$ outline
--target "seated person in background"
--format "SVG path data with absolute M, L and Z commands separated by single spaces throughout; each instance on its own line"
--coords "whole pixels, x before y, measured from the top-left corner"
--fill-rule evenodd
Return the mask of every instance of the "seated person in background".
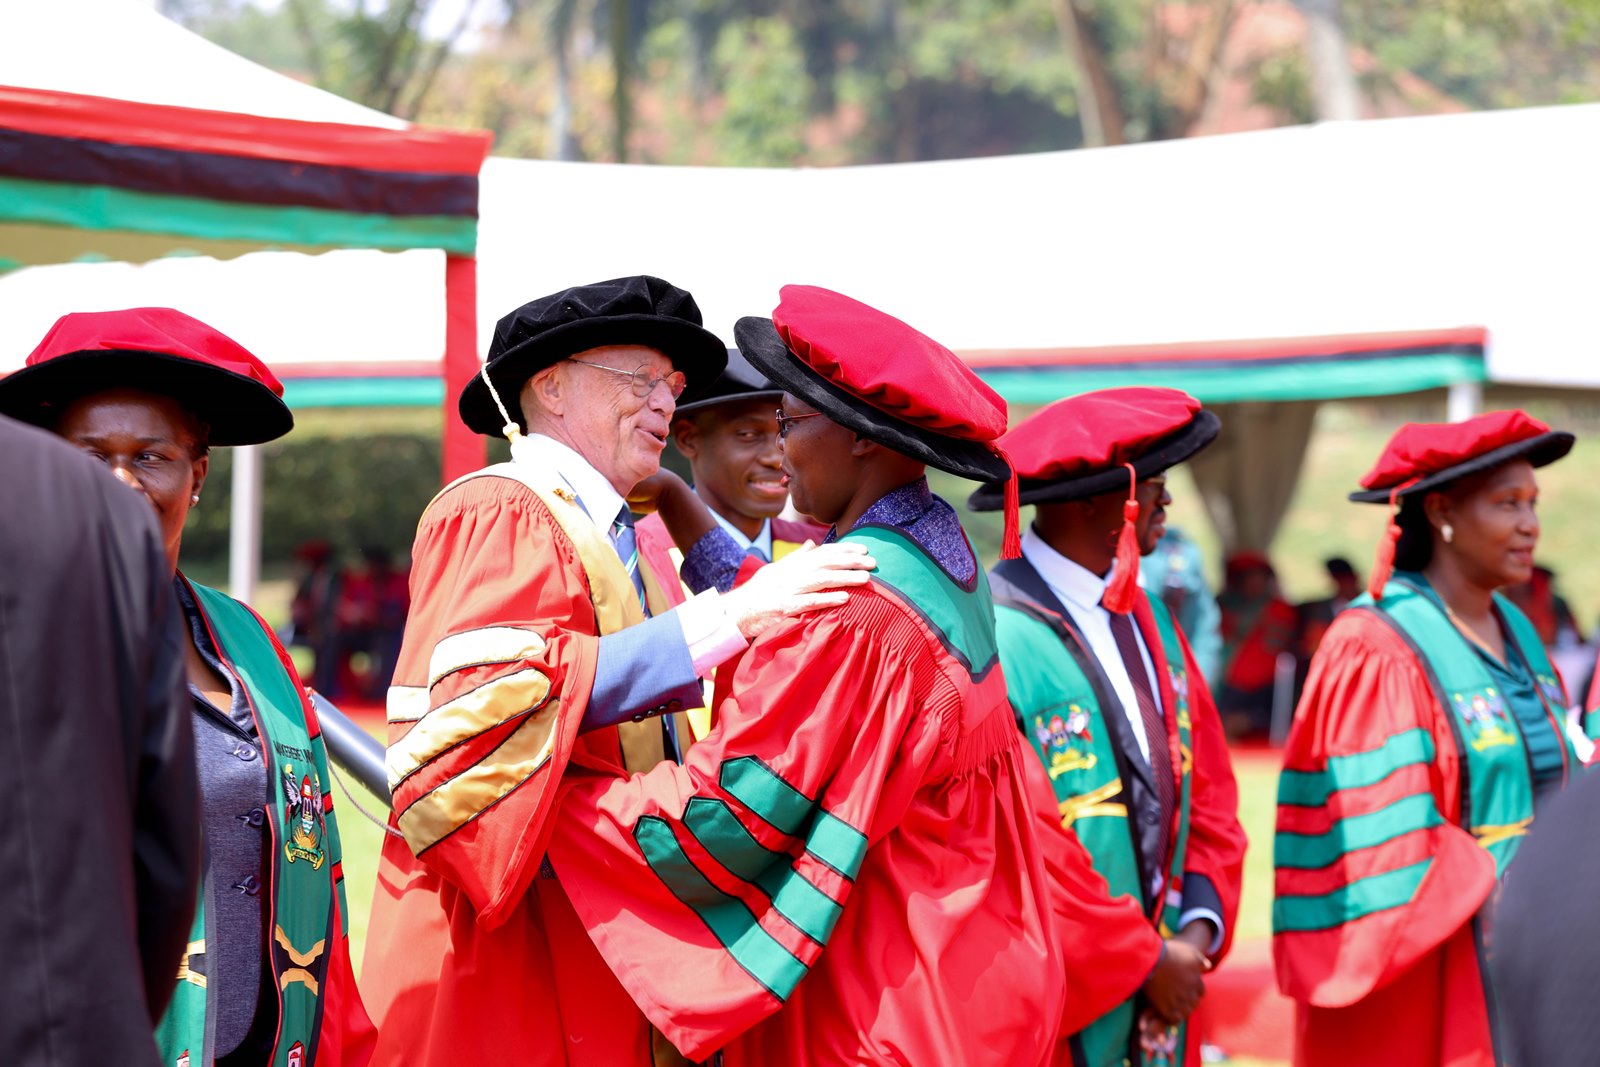
M 365 682 L 368 698 L 381 701 L 385 696 L 397 663 L 409 607 L 409 570 L 395 568 L 391 551 L 381 546 L 369 546 L 363 550 L 371 598 L 369 666 Z
M 1349 561 L 1342 557 L 1330 557 L 1324 561 L 1325 570 L 1333 586 L 1331 596 L 1304 602 L 1296 606 L 1298 625 L 1296 646 L 1297 666 L 1297 680 L 1302 680 L 1309 663 L 1334 617 L 1362 592 L 1360 580 Z
M 1222 684 L 1216 702 L 1231 736 L 1266 731 L 1270 725 L 1278 656 L 1294 651 L 1298 619 L 1296 611 L 1280 594 L 1273 568 L 1265 555 L 1249 550 L 1236 552 L 1227 560 L 1225 586 L 1219 598 L 1223 644 Z
M 1187 638 L 1197 668 L 1209 686 L 1220 685 L 1221 648 L 1220 615 L 1215 596 L 1206 581 L 1200 547 L 1178 527 L 1168 526 L 1153 551 L 1140 562 L 1140 585 L 1152 596 L 1161 599 Z

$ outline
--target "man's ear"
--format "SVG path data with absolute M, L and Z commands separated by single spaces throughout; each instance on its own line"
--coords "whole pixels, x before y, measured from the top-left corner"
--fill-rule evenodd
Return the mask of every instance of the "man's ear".
M 564 416 L 568 394 L 564 363 L 559 361 L 534 373 L 524 385 L 521 396 L 525 421 L 532 423 L 534 409 L 555 417 Z
M 859 459 L 869 457 L 883 447 L 876 442 L 859 434 L 854 434 L 851 450 L 851 456 Z
M 700 430 L 695 420 L 686 417 L 675 418 L 671 427 L 672 440 L 681 454 L 686 458 L 692 461 L 698 457 L 700 436 Z

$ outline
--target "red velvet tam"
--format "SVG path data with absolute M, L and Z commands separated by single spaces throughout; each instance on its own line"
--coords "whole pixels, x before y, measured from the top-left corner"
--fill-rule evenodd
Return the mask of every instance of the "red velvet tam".
M 837 422 L 905 455 L 973 480 L 1009 479 L 1010 467 L 993 449 L 1007 424 L 1007 403 L 946 347 L 898 319 L 850 297 L 817 286 L 786 285 L 771 319 L 741 318 L 735 330 L 740 349 L 755 367 L 786 391 L 808 402 Z
M 1216 439 L 1221 422 L 1193 397 L 1175 388 L 1131 387 L 1095 391 L 1056 401 L 1028 417 L 1002 437 L 1001 444 L 1010 457 L 1020 479 L 1020 501 L 1025 504 L 1069 501 L 1128 489 L 1130 464 L 1136 479 L 1149 478 L 1191 457 Z M 994 483 L 975 491 L 968 504 L 975 510 L 993 510 L 1000 505 L 1002 487 Z
M 999 482 L 1008 487 L 1003 557 L 1019 555 L 1016 480 L 998 442 L 1007 425 L 1007 404 L 948 348 L 895 317 L 845 295 L 818 286 L 788 285 L 780 290 L 780 302 L 770 318 L 745 317 L 737 322 L 734 334 L 739 348 L 752 365 L 783 390 L 807 402 L 838 424 L 906 456 L 964 478 Z
M 71 313 L 61 317 L 29 356 L 24 367 L 0 381 L 0 413 L 48 427 L 68 404 L 84 396 L 118 387 L 130 387 L 173 397 L 208 425 L 210 444 L 227 445 L 262 443 L 283 435 L 293 427 L 292 415 L 282 399 L 283 385 L 265 364 L 237 342 L 197 319 L 170 308 L 139 308 L 116 311 Z
M 1456 423 L 1408 423 L 1395 432 L 1370 472 L 1360 480 L 1364 490 L 1350 494 L 1351 501 L 1380 503 L 1434 489 L 1472 472 L 1485 470 L 1516 458 L 1526 458 L 1535 468 L 1555 461 L 1568 454 L 1576 438 L 1570 432 L 1552 431 L 1548 425 L 1519 410 L 1493 412 Z

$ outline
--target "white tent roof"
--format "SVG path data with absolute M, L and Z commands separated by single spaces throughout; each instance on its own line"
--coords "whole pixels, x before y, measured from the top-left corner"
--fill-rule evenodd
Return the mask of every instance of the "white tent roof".
M 159 105 L 193 107 L 271 117 L 395 128 L 406 127 L 403 121 L 268 70 L 197 36 L 136 0 L 19 0 L 6 5 L 0 35 L 0 84 L 105 97 Z
M 1105 149 L 949 162 L 808 170 L 670 168 L 491 159 L 482 174 L 479 270 L 480 346 L 486 347 L 496 318 L 527 299 L 579 282 L 640 272 L 661 274 L 696 293 L 710 328 L 729 338 L 737 316 L 768 311 L 786 281 L 828 285 L 891 311 L 958 350 L 1059 348 L 1487 326 L 1491 334 L 1490 373 L 1493 381 L 1600 386 L 1600 345 L 1589 314 L 1600 228 L 1592 175 L 1600 172 L 1600 105 L 1323 125 Z M 14 367 L 62 312 L 154 303 L 179 306 L 213 322 L 286 371 L 298 363 L 435 361 L 444 347 L 438 254 L 339 252 L 316 257 L 263 253 L 228 262 L 166 260 L 135 268 L 113 264 L 34 268 L 0 278 L 0 370 Z M 70 0 L 120 12 L 128 24 L 93 40 L 149 32 L 147 48 L 106 47 L 118 93 L 142 83 L 141 97 L 287 114 L 322 107 L 337 121 L 394 121 L 253 66 L 144 11 L 110 0 Z M 0 82 L 29 50 L 20 41 L 31 33 L 0 36 Z M 73 62 L 74 77 L 99 78 L 101 62 Z M 164 59 L 181 45 L 194 62 Z M 51 15 L 69 5 L 23 8 Z

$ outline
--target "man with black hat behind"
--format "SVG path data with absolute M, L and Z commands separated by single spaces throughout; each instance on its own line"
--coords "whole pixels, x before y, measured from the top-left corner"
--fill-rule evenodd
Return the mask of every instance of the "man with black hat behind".
M 577 911 L 608 963 L 662 1034 L 691 1059 L 722 1050 L 725 1065 L 1045 1064 L 1067 1000 L 1088 1019 L 1110 1007 L 1096 975 L 1065 973 L 1059 951 L 1065 939 L 1101 939 L 1109 953 L 1123 930 L 1147 930 L 1132 904 L 1111 902 L 1080 850 L 1057 827 L 1041 773 L 1016 736 L 996 659 L 992 607 L 985 577 L 951 506 L 931 494 L 924 473 L 929 464 L 970 479 L 1004 478 L 1010 468 L 992 446 L 1005 427 L 1005 404 L 945 347 L 884 313 L 824 288 L 787 285 L 773 317 L 740 319 L 735 336 L 749 361 L 783 388 L 783 465 L 798 510 L 831 524 L 842 543 L 869 546 L 877 566 L 872 583 L 837 610 L 784 622 L 758 637 L 739 661 L 719 673 L 718 725 L 679 765 L 661 764 L 643 776 L 574 778 L 549 849 Z
M 782 518 L 789 498 L 781 467 L 777 412 L 783 393 L 736 349 L 729 349 L 727 367 L 700 399 L 678 406 L 672 422 L 672 443 L 691 465 L 695 493 L 722 533 L 697 539 L 687 556 L 678 550 L 660 510 L 637 524 L 639 554 L 658 575 L 681 574 L 682 585 L 663 584 L 666 599 L 675 605 L 685 599 L 685 590 L 698 591 L 714 587 L 726 592 L 767 562 L 781 559 L 808 542 L 822 542 L 827 529 L 813 523 Z M 697 737 L 709 729 L 709 710 L 697 709 L 688 714 Z
M 1035 522 L 1021 540 L 1022 558 L 1001 561 L 992 572 L 1000 654 L 1016 719 L 1053 781 L 1062 821 L 1086 846 L 1113 893 L 1139 900 L 1151 925 L 1167 941 L 1161 960 L 1139 991 L 1072 1038 L 1069 1062 L 1099 1066 L 1124 1063 L 1198 1065 L 1198 1033 L 1184 1024 L 1203 992 L 1201 976 L 1227 950 L 1238 900 L 1245 839 L 1237 818 L 1237 792 L 1220 722 L 1186 639 L 1159 597 L 1150 597 L 1137 583 L 1139 557 L 1156 549 L 1168 502 L 1164 471 L 1212 442 L 1219 420 L 1186 394 L 1173 389 L 1129 388 L 1090 393 L 1055 402 L 1018 425 L 1002 439 L 1021 481 L 1020 501 L 1037 505 Z M 970 504 L 979 511 L 1000 507 L 1003 487 L 996 482 L 975 493 Z M 1068 957 L 1094 958 L 1095 948 L 1068 946 Z
M 460 396 L 460 415 L 471 429 L 508 436 L 513 460 L 469 475 L 442 490 L 421 518 L 413 550 L 413 604 L 388 701 L 388 763 L 397 833 L 386 840 L 372 917 L 364 984 L 382 1031 L 374 1064 L 434 1065 L 466 1062 L 609 1066 L 652 1063 L 651 1028 L 600 958 L 568 901 L 562 864 L 544 859 L 561 792 L 575 767 L 611 775 L 647 769 L 687 740 L 674 714 L 699 702 L 699 679 L 782 616 L 842 603 L 846 594 L 822 589 L 866 582 L 871 560 L 859 547 L 839 546 L 799 553 L 724 596 L 712 590 L 670 611 L 661 597 L 661 581 L 638 558 L 627 497 L 647 502 L 677 398 L 708 385 L 724 367 L 726 348 L 707 331 L 691 295 L 657 278 L 632 277 L 578 287 L 531 302 L 500 320 L 483 373 Z

